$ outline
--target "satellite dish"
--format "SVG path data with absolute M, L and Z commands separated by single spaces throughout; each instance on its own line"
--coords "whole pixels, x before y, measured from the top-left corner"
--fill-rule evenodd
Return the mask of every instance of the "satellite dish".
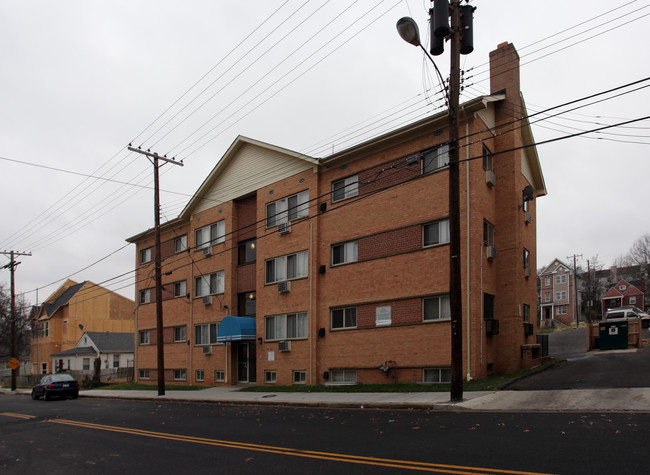
M 534 199 L 534 190 L 532 186 L 529 185 L 524 188 L 523 193 L 523 200 L 524 202 L 531 201 Z
M 81 324 L 78 325 L 81 331 L 82 330 L 84 329 L 84 326 Z

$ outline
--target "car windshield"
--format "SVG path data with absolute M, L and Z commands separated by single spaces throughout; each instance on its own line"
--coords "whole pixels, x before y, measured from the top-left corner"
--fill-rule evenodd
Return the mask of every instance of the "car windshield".
M 57 374 L 51 376 L 51 381 L 56 382 L 71 381 L 75 379 L 70 375 L 66 374 L 65 374 Z

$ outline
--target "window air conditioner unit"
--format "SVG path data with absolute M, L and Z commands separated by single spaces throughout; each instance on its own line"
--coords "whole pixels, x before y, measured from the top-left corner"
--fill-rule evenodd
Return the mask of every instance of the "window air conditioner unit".
M 490 336 L 499 334 L 499 321 L 495 319 L 486 319 L 485 322 L 486 331 L 486 335 Z
M 496 177 L 493 171 L 489 170 L 487 171 L 486 172 L 486 184 L 490 187 L 491 187 L 495 186 L 496 182 Z
M 212 255 L 212 247 L 210 246 L 203 248 L 203 254 L 204 256 L 208 256 Z
M 525 215 L 525 222 L 526 224 L 530 224 L 532 221 L 532 214 L 530 212 L 526 212 Z
M 206 305 L 211 305 L 212 303 L 212 296 L 204 296 L 202 300 L 203 304 Z
M 531 276 L 531 269 L 530 267 L 526 267 L 525 270 L 525 277 L 527 277 L 527 278 Z
M 282 223 L 278 225 L 278 233 L 281 234 L 287 234 L 291 232 L 291 224 L 288 222 L 284 223 Z
M 533 324 L 529 323 L 524 323 L 524 332 L 526 336 L 533 335 L 534 331 L 534 327 Z
M 290 282 L 288 281 L 278 282 L 278 292 L 281 293 L 286 293 L 290 291 Z
M 212 346 L 203 346 L 203 353 L 204 355 L 208 355 L 212 354 Z
M 487 246 L 486 250 L 487 252 L 487 258 L 488 260 L 492 260 L 496 258 L 497 255 L 497 251 L 495 246 Z
M 291 341 L 280 341 L 278 344 L 278 350 L 281 352 L 290 352 L 291 350 Z

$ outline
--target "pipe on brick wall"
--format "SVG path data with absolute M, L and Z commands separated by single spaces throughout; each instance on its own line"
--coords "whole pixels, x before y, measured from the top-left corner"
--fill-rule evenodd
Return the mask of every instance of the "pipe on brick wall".
M 465 134 L 466 140 L 465 153 L 466 151 L 466 241 L 466 296 L 467 302 L 466 306 L 467 318 L 467 322 L 466 326 L 467 330 L 467 371 L 466 380 L 471 381 L 471 336 L 470 332 L 471 326 L 471 283 L 470 272 L 471 268 L 470 263 L 470 250 L 471 248 L 470 235 L 470 162 L 469 123 L 467 117 L 463 115 L 465 120 L 466 128 Z M 460 111 L 464 113 L 464 106 Z

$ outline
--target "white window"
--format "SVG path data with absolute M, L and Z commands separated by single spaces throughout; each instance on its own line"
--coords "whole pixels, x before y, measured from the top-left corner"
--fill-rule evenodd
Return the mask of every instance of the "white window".
M 200 382 L 204 381 L 204 370 L 196 370 L 195 373 L 195 379 Z
M 555 279 L 555 283 L 558 284 L 565 283 L 567 282 L 567 278 L 566 274 L 562 274 L 564 275 L 556 275 Z
M 375 321 L 376 326 L 386 326 L 392 323 L 392 306 L 378 306 L 375 311 L 376 317 L 376 323 Z
M 265 383 L 270 384 L 275 384 L 277 380 L 277 375 L 276 371 L 267 371 L 269 370 L 265 371 Z
M 293 384 L 302 384 L 302 385 L 306 384 L 306 371 L 293 371 Z
M 140 304 L 144 304 L 152 302 L 151 301 L 151 294 L 150 289 L 140 290 Z
M 225 371 L 221 370 L 215 370 L 214 375 L 215 378 L 215 382 L 224 382 L 225 380 Z
M 206 248 L 213 245 L 225 242 L 225 220 L 222 220 L 214 224 L 200 228 L 195 231 L 195 249 L 201 249 Z
M 355 328 L 357 324 L 357 311 L 356 307 L 351 307 L 347 308 L 331 309 L 331 329 L 351 328 Z
M 450 242 L 449 219 L 444 219 L 423 226 L 423 246 L 431 246 Z
M 187 331 L 185 326 L 178 326 L 180 327 L 175 327 L 173 328 L 174 336 L 174 342 L 185 342 L 187 339 L 187 334 L 186 336 Z
M 344 243 L 333 245 L 332 248 L 332 265 L 338 265 L 346 263 L 355 262 L 358 260 L 358 245 L 357 241 L 352 241 Z
M 333 384 L 356 384 L 357 378 L 356 370 L 344 370 L 341 369 L 337 370 L 331 370 L 331 380 Z
M 636 304 L 636 296 L 630 296 L 629 299 L 629 303 L 632 305 Z
M 265 322 L 266 330 L 265 329 L 266 340 L 302 339 L 307 338 L 308 327 L 307 312 L 292 314 L 270 316 L 265 318 Z
M 307 251 L 302 251 L 298 253 L 266 260 L 266 284 L 307 277 L 308 255 Z
M 483 242 L 485 246 L 495 246 L 495 235 L 494 226 L 489 222 L 484 220 L 483 225 Z
M 546 292 L 545 295 L 545 302 L 550 302 L 550 292 Z
M 113 355 L 113 368 L 119 368 L 120 360 L 120 356 L 118 355 Z
M 550 286 L 550 277 L 546 276 L 548 277 L 545 277 L 544 284 L 546 286 Z
M 139 378 L 142 379 L 150 379 L 150 370 L 146 369 L 140 369 L 139 372 Z
M 144 249 L 140 251 L 140 263 L 143 264 L 151 261 L 152 257 L 152 248 L 150 247 L 151 248 Z
M 151 332 L 150 330 L 143 330 L 139 332 L 139 341 L 140 345 L 146 345 L 150 344 L 150 340 Z
M 438 296 L 429 298 L 425 298 L 423 304 L 423 320 L 426 321 L 451 319 L 450 303 L 450 299 L 449 295 Z
M 426 368 L 423 372 L 423 383 L 432 383 L 436 384 L 441 383 L 451 383 L 451 370 L 447 368 Z
M 344 179 L 336 181 L 332 183 L 332 202 L 336 202 L 359 195 L 358 194 L 358 187 L 359 183 L 358 179 L 358 175 L 354 175 Z
M 201 297 L 205 296 L 224 293 L 225 280 L 224 271 L 220 271 L 215 273 L 204 275 L 196 278 L 195 283 L 195 297 Z
M 284 223 L 309 216 L 309 191 L 306 190 L 296 194 L 267 204 L 266 209 L 266 226 L 269 227 L 277 226 Z
M 619 288 L 620 291 L 625 291 L 627 287 L 625 286 L 627 285 L 620 285 Z
M 180 297 L 185 297 L 187 294 L 187 284 L 185 280 L 181 281 L 179 281 L 174 283 L 174 296 L 175 298 Z
M 449 164 L 449 144 L 443 144 L 425 152 L 422 154 L 423 160 L 423 173 L 428 173 L 446 166 Z
M 523 251 L 523 265 L 524 269 L 529 269 L 530 267 L 530 251 L 524 248 Z
M 90 358 L 83 358 L 82 363 L 82 368 L 85 372 L 86 371 L 90 370 Z
M 483 169 L 487 171 L 493 171 L 493 155 L 491 151 L 484 145 L 483 146 Z
M 175 251 L 176 253 L 181 252 L 187 250 L 187 235 L 183 235 L 174 239 L 174 243 Z
M 173 370 L 174 376 L 174 380 L 186 381 L 186 370 L 184 369 L 175 369 Z
M 217 323 L 211 323 L 209 324 L 201 324 L 195 326 L 195 346 L 204 345 L 217 344 Z

